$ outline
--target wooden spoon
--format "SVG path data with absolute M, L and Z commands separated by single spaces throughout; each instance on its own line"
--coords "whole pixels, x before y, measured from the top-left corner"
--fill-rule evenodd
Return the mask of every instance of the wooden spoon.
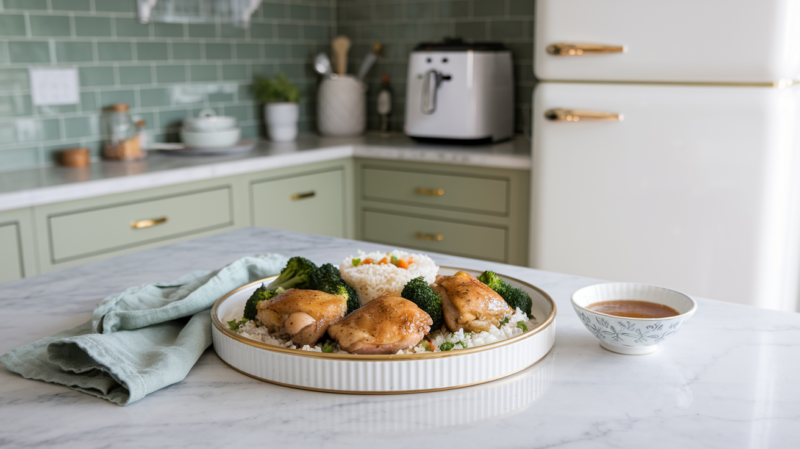
M 336 65 L 336 71 L 338 75 L 343 76 L 347 73 L 347 54 L 351 46 L 351 40 L 345 36 L 337 36 L 332 42 L 332 50 L 335 57 Z

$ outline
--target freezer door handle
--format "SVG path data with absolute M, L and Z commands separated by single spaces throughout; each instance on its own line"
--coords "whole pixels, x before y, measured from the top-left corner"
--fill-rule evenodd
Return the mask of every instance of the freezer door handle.
M 625 46 L 611 45 L 589 44 L 567 43 L 557 43 L 547 46 L 546 51 L 548 54 L 556 56 L 579 56 L 591 54 L 600 54 L 625 53 L 627 50 Z
M 621 114 L 607 112 L 572 109 L 554 108 L 544 112 L 544 116 L 547 120 L 559 122 L 597 121 L 623 121 L 623 115 Z

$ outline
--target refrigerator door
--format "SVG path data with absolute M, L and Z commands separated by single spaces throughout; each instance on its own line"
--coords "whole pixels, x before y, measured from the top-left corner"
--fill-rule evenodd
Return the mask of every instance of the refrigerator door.
M 664 2 L 633 0 L 537 0 L 535 31 L 535 74 L 542 80 L 685 82 L 771 83 L 781 80 L 797 79 L 800 72 L 800 3 L 795 0 L 675 0 Z
M 608 280 L 650 283 L 677 289 L 692 295 L 776 309 L 796 310 L 800 229 L 799 218 L 797 124 L 800 117 L 797 89 L 558 83 L 540 83 L 534 92 L 531 263 L 534 268 L 571 273 Z

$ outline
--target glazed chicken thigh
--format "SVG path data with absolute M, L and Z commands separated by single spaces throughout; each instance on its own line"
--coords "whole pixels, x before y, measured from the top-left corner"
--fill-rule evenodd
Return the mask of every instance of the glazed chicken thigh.
M 441 296 L 445 323 L 452 332 L 456 332 L 460 329 L 471 332 L 479 332 L 488 330 L 491 325 L 498 325 L 505 315 L 513 313 L 511 309 L 499 294 L 467 273 L 459 272 L 452 276 L 438 275 L 431 287 Z
M 331 325 L 339 321 L 345 316 L 347 309 L 347 301 L 344 297 L 313 290 L 290 289 L 271 299 L 258 304 L 256 320 L 267 327 L 270 332 L 289 337 L 296 345 L 315 345 Z
M 338 342 L 342 349 L 351 353 L 360 354 L 393 354 L 400 350 L 406 349 L 417 345 L 430 330 L 432 323 L 430 316 L 410 301 L 398 296 L 384 295 L 371 301 L 339 322 L 329 327 L 328 332 L 331 337 Z

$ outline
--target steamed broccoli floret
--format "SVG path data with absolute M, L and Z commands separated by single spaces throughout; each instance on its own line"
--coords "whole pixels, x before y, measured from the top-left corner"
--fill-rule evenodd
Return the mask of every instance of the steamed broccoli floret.
M 310 288 L 331 294 L 345 297 L 347 301 L 347 315 L 360 307 L 360 303 L 356 291 L 345 282 L 341 277 L 338 268 L 329 263 L 321 266 L 312 274 L 310 282 Z
M 478 280 L 485 284 L 500 295 L 512 309 L 516 310 L 518 308 L 525 312 L 528 318 L 533 318 L 532 311 L 532 300 L 528 294 L 522 290 L 514 287 L 506 283 L 495 273 L 491 271 L 486 271 L 478 277 Z
M 486 285 L 493 290 L 497 291 L 499 287 L 500 288 L 505 284 L 499 277 L 495 272 L 489 271 L 484 271 L 478 278 L 478 280 Z
M 401 293 L 402 297 L 412 302 L 429 315 L 433 321 L 431 331 L 440 329 L 444 323 L 443 311 L 441 298 L 425 281 L 423 277 L 418 277 L 408 282 L 403 289 Z
M 292 257 L 277 278 L 266 287 L 270 290 L 276 290 L 280 288 L 287 290 L 291 288 L 295 288 L 302 289 L 310 287 L 310 279 L 313 273 L 318 269 L 316 265 L 308 259 L 301 257 Z
M 260 302 L 271 299 L 284 291 L 282 288 L 275 290 L 270 290 L 263 284 L 257 289 L 254 292 L 247 301 L 244 310 L 244 318 L 248 320 L 255 320 L 257 313 L 257 306 Z

